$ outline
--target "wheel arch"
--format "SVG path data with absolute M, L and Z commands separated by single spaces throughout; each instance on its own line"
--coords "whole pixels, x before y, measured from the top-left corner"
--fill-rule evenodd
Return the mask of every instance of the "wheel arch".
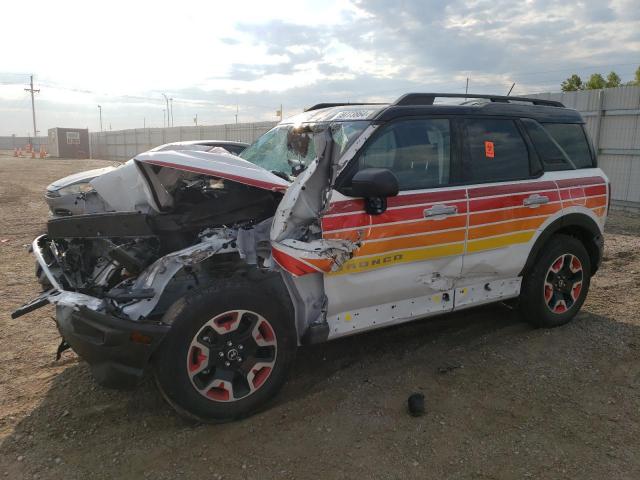
M 589 255 L 591 266 L 591 275 L 595 274 L 599 266 L 602 259 L 602 251 L 603 241 L 602 232 L 599 226 L 590 216 L 580 213 L 570 213 L 557 219 L 545 228 L 536 241 L 520 274 L 523 275 L 531 269 L 540 252 L 554 234 L 562 234 L 569 235 L 577 239 L 583 244 Z

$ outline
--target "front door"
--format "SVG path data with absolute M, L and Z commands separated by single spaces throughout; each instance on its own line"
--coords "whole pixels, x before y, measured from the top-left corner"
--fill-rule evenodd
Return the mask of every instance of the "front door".
M 379 130 L 345 170 L 346 180 L 333 192 L 331 206 L 322 219 L 323 239 L 344 239 L 360 243 L 353 256 L 337 270 L 324 274 L 324 287 L 328 302 L 328 319 L 331 338 L 354 331 L 402 321 L 453 308 L 453 292 L 460 276 L 465 242 L 467 214 L 466 188 L 451 186 L 452 159 L 457 155 L 450 120 L 445 118 L 419 118 L 392 122 Z M 363 199 L 348 198 L 348 178 L 358 170 L 371 167 L 390 168 L 398 178 L 400 189 L 399 196 L 388 198 L 387 210 L 378 216 L 365 213 Z

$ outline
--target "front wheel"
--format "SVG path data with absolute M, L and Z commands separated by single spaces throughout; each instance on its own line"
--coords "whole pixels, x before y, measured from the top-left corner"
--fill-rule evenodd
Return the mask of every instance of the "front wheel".
M 589 289 L 591 273 L 591 264 L 589 256 L 583 244 L 577 239 L 568 235 L 558 234 L 551 237 L 544 249 L 539 255 L 533 267 L 524 277 L 520 300 L 520 309 L 525 319 L 536 326 L 545 327 L 554 327 L 568 323 L 577 314 L 585 300 Z
M 294 358 L 297 345 L 295 330 L 288 299 L 267 287 L 268 282 L 257 284 L 238 282 L 205 289 L 181 299 L 165 315 L 164 321 L 173 325 L 167 337 L 154 356 L 154 367 L 156 382 L 167 401 L 181 414 L 200 421 L 217 422 L 242 418 L 258 411 L 274 396 L 284 383 Z

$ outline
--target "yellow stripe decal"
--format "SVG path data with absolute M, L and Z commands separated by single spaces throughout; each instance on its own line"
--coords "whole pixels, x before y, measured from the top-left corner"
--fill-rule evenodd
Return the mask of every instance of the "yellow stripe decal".
M 525 243 L 529 242 L 535 233 L 535 231 L 524 231 L 498 237 L 489 238 L 478 240 L 468 241 L 467 246 L 467 252 L 475 252 L 500 248 L 508 246 L 512 244 Z
M 464 247 L 464 243 L 459 243 L 455 244 L 443 245 L 426 248 L 395 251 L 380 255 L 353 258 L 342 265 L 340 269 L 334 272 L 327 273 L 330 275 L 337 275 L 362 272 L 403 263 L 417 262 L 435 258 L 444 257 L 463 254 Z

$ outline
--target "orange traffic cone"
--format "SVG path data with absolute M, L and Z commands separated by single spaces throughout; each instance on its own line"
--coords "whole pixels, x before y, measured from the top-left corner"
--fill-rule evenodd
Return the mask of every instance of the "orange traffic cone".
M 44 146 L 41 145 L 40 147 L 39 156 L 41 159 L 45 158 L 46 154 L 44 147 Z
M 14 155 L 12 156 L 17 157 L 18 157 L 18 149 L 16 148 L 14 148 Z
M 20 148 L 18 148 L 18 157 L 22 157 L 23 156 L 22 149 Z
M 31 149 L 31 158 L 34 159 L 36 158 L 35 154 L 35 150 Z

